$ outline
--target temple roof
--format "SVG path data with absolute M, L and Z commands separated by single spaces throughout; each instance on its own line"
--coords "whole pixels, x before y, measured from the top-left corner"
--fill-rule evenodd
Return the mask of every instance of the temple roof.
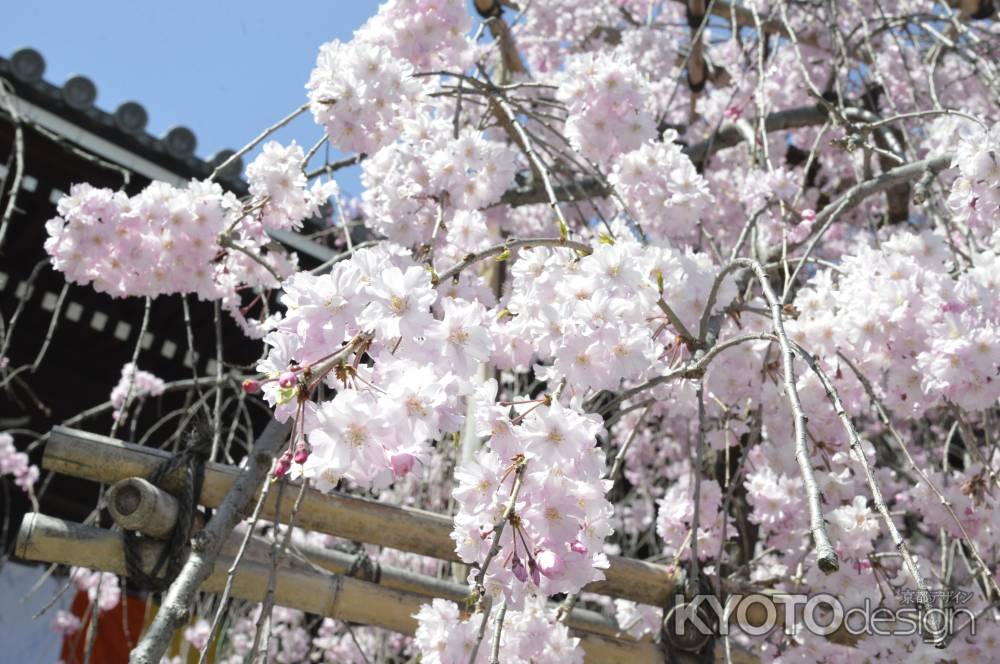
M 187 179 L 207 177 L 214 169 L 235 153 L 232 149 L 219 150 L 206 160 L 196 157 L 197 138 L 192 130 L 182 125 L 174 125 L 158 138 L 147 131 L 148 113 L 140 102 L 125 101 L 112 111 L 96 107 L 97 85 L 84 75 L 73 75 L 60 85 L 45 80 L 46 61 L 36 49 L 22 47 L 6 58 L 0 56 L 0 76 L 10 81 L 23 106 L 19 111 L 31 120 L 49 128 L 72 139 L 72 135 L 59 125 L 59 120 L 70 123 L 86 133 L 118 146 L 174 175 Z M 247 187 L 241 178 L 242 160 L 237 158 L 218 175 L 220 182 L 239 193 Z M 133 169 L 146 175 L 152 179 L 167 179 L 148 167 Z

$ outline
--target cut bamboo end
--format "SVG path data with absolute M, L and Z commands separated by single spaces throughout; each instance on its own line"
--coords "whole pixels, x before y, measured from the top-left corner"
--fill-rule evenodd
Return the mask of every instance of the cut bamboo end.
M 106 506 L 114 521 L 124 529 L 136 531 L 157 539 L 164 539 L 170 535 L 177 521 L 179 505 L 175 497 L 142 478 L 132 477 L 120 481 L 111 486 L 106 497 Z

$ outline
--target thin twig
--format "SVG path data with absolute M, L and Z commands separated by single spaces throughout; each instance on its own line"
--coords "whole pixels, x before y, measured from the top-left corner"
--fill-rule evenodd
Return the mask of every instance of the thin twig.
M 244 155 L 249 152 L 269 136 L 282 127 L 286 125 L 308 109 L 311 103 L 307 102 L 274 124 L 263 131 L 249 143 L 228 158 L 214 169 L 207 179 L 210 181 L 216 178 L 218 174 Z

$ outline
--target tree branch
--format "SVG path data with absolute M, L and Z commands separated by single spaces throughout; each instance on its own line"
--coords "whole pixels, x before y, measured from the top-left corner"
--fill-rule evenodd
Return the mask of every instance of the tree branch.
M 199 587 L 213 572 L 214 564 L 222 546 L 266 477 L 274 457 L 286 438 L 291 426 L 288 422 L 282 423 L 272 420 L 258 439 L 247 460 L 247 467 L 236 479 L 231 490 L 204 529 L 196 535 L 192 542 L 192 550 L 180 573 L 171 585 L 152 623 L 130 656 L 130 664 L 159 664 L 171 642 L 174 632 L 185 624 Z
M 743 258 L 733 261 L 735 265 L 748 268 L 753 272 L 760 284 L 764 297 L 770 308 L 774 332 L 777 337 L 781 351 L 785 389 L 793 415 L 795 447 L 795 456 L 801 472 L 806 493 L 806 500 L 809 511 L 810 528 L 817 556 L 817 563 L 820 570 L 827 574 L 837 571 L 839 567 L 838 557 L 829 539 L 823 515 L 821 495 L 812 466 L 807 446 L 806 417 L 802 409 L 797 389 L 792 347 L 784 328 L 781 304 L 770 285 L 765 271 L 759 263 L 750 259 Z

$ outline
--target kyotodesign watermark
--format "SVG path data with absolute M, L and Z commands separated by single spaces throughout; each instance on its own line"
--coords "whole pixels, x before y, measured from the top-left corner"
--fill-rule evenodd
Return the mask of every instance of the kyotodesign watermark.
M 870 636 L 919 636 L 927 643 L 941 643 L 959 630 L 970 635 L 976 634 L 976 614 L 964 605 L 971 599 L 972 593 L 942 590 L 920 592 L 905 590 L 901 593 L 899 606 L 891 608 L 869 598 L 847 605 L 833 594 L 766 594 L 730 595 L 724 603 L 714 595 L 696 595 L 690 599 L 678 594 L 674 605 L 665 613 L 663 633 L 675 646 L 686 648 L 698 647 L 713 636 L 726 636 L 734 630 L 752 636 L 766 636 L 779 629 L 789 636 L 803 630 L 819 636 L 828 636 L 836 632 L 845 633 L 853 637 Z

